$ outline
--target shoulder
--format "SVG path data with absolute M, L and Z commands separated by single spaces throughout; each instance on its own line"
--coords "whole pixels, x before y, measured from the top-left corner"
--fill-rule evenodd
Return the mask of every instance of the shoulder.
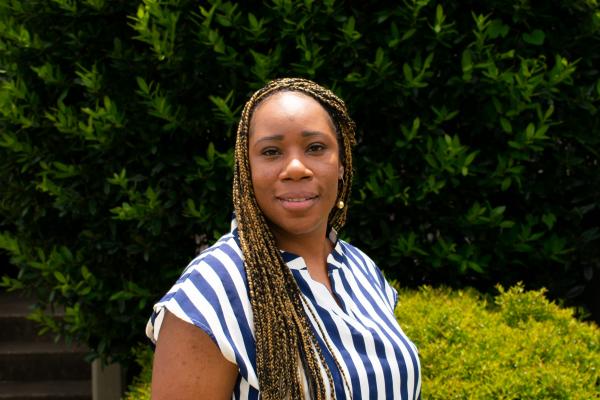
M 339 243 L 343 252 L 344 263 L 354 275 L 360 275 L 363 281 L 367 282 L 379 293 L 381 297 L 387 304 L 392 311 L 395 307 L 397 300 L 397 290 L 389 284 L 380 268 L 367 254 L 357 247 L 340 239 Z
M 254 357 L 254 339 L 253 316 L 248 291 L 243 259 L 237 236 L 235 230 L 221 238 L 213 245 L 205 250 L 190 262 L 174 285 L 169 290 L 153 307 L 153 312 L 146 326 L 146 335 L 155 343 L 158 339 L 162 323 L 167 310 L 176 317 L 204 331 L 217 346 L 226 360 L 237 365 L 243 376 L 252 384 L 257 385 L 257 379 L 252 368 L 252 361 Z
M 226 330 L 226 321 L 233 316 L 250 315 L 250 304 L 248 294 L 246 277 L 241 249 L 238 244 L 237 237 L 233 232 L 223 236 L 214 244 L 205 250 L 191 261 L 183 271 L 180 277 L 168 291 L 154 306 L 154 311 L 147 328 L 147 334 L 155 341 L 158 337 L 160 322 L 156 323 L 165 308 L 180 319 L 202 328 L 214 339 L 214 334 L 219 330 Z
M 378 284 L 382 286 L 384 279 L 380 269 L 377 265 L 367 254 L 357 247 L 345 241 L 340 240 L 340 245 L 343 251 L 343 254 L 346 260 L 346 264 L 352 268 L 354 272 L 362 273 L 370 279 L 374 280 Z
M 190 262 L 184 270 L 177 282 L 179 283 L 188 279 L 192 279 L 199 275 L 204 275 L 214 273 L 220 277 L 235 276 L 245 276 L 243 258 L 242 252 L 235 231 L 222 236 L 222 237 L 211 246 L 203 251 Z

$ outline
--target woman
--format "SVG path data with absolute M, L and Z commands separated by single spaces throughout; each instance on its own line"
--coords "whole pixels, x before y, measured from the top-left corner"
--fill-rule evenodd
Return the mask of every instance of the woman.
M 237 132 L 233 192 L 235 215 L 230 232 L 192 261 L 176 284 L 155 307 L 146 332 L 156 344 L 152 384 L 153 399 L 329 399 L 415 399 L 420 397 L 420 368 L 416 349 L 396 323 L 393 311 L 397 297 L 396 291 L 386 282 L 377 266 L 361 251 L 336 237 L 336 232 L 345 222 L 352 175 L 351 147 L 355 144 L 354 125 L 343 102 L 330 91 L 308 80 L 287 78 L 273 81 L 255 93 L 244 107 Z

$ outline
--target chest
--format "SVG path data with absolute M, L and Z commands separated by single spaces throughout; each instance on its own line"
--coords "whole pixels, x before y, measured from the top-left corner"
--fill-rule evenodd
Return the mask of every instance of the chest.
M 335 381 L 336 399 L 350 398 L 348 392 L 352 392 L 352 398 L 412 398 L 406 382 L 413 382 L 418 363 L 413 345 L 408 340 L 398 325 L 382 291 L 377 288 L 368 278 L 346 273 L 341 269 L 330 271 L 331 292 L 325 285 L 314 280 L 304 271 L 295 271 L 296 279 L 306 300 L 305 307 Z

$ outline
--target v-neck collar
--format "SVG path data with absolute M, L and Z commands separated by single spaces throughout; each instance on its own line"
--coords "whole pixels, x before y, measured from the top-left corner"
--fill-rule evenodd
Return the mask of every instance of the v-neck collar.
M 330 228 L 328 238 L 334 246 L 331 252 L 327 257 L 327 263 L 329 271 L 339 269 L 343 264 L 343 250 L 341 242 L 339 240 L 337 232 L 334 228 Z M 304 260 L 301 256 L 285 250 L 279 249 L 283 260 L 290 269 L 295 270 L 306 270 L 307 266 Z M 238 225 L 235 216 L 231 219 L 231 231 L 239 245 L 239 237 L 237 229 Z

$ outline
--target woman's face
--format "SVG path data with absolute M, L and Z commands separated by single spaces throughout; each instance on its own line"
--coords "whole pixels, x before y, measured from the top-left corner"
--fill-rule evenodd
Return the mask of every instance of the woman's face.
M 329 114 L 315 99 L 297 92 L 283 91 L 270 96 L 257 106 L 250 121 L 249 138 L 249 159 L 253 187 L 258 204 L 268 220 L 275 235 L 278 239 L 314 234 L 326 234 L 328 216 L 337 199 L 338 181 L 343 175 L 343 168 L 339 155 L 339 147 L 334 126 Z

